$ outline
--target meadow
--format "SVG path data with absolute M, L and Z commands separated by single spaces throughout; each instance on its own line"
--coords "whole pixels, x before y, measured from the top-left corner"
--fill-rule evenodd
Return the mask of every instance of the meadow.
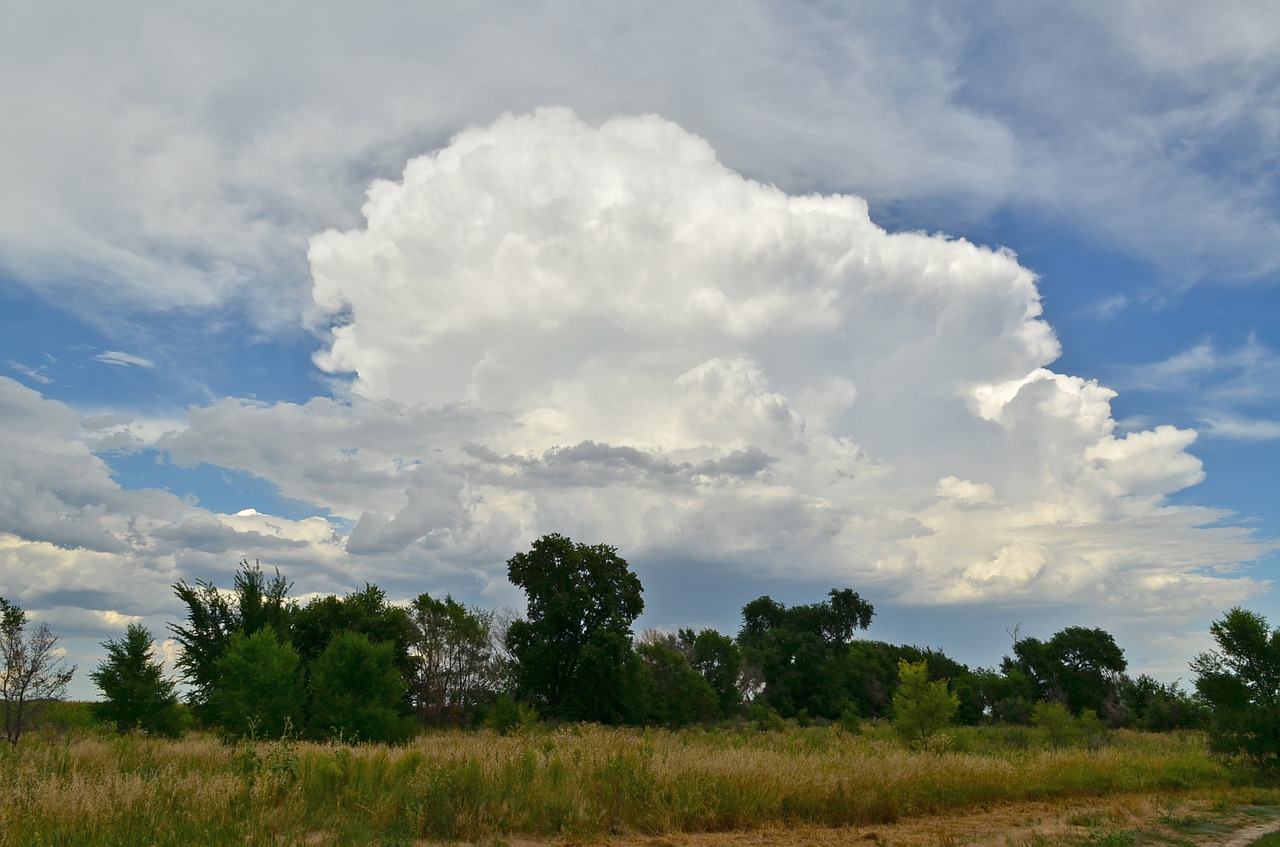
M 209 734 L 192 733 L 179 740 L 74 732 L 56 736 L 29 736 L 17 748 L 0 751 L 0 845 L 403 844 L 456 841 L 498 843 L 532 839 L 577 843 L 615 838 L 809 827 L 866 827 L 1027 802 L 1073 803 L 1094 798 L 1177 796 L 1217 791 L 1225 798 L 1251 782 L 1246 772 L 1209 757 L 1199 735 L 1117 732 L 1100 748 L 1055 749 L 1027 728 L 956 729 L 933 750 L 912 752 L 875 725 L 853 735 L 833 726 L 759 732 L 750 726 L 665 732 L 575 725 L 504 736 L 485 731 L 445 731 L 426 734 L 403 746 L 268 741 L 227 743 Z

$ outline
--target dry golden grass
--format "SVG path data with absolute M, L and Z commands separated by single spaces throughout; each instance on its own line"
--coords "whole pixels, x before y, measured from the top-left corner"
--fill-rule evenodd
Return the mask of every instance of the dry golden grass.
M 1119 734 L 1113 746 L 1098 751 L 1005 747 L 998 733 L 958 732 L 950 751 L 917 754 L 884 737 L 852 736 L 830 727 L 767 733 L 734 730 L 671 732 L 569 727 L 557 731 L 505 737 L 482 732 L 431 733 L 403 747 L 278 742 L 230 745 L 200 734 L 178 740 L 84 737 L 28 742 L 0 757 L 0 844 L 124 844 L 141 843 L 404 844 L 457 841 L 514 844 L 522 838 L 571 842 L 626 838 L 637 844 L 717 844 L 729 832 L 735 844 L 773 838 L 782 843 L 971 843 L 1011 816 L 1026 821 L 1030 838 L 1067 838 L 1122 829 L 1156 798 L 1238 793 L 1239 777 L 1207 756 L 1201 738 Z

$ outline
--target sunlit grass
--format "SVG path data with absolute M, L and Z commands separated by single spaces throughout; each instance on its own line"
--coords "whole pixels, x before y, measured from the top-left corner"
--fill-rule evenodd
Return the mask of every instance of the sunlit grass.
M 229 745 L 202 734 L 175 740 L 77 735 L 61 740 L 32 739 L 0 755 L 0 844 L 89 844 L 292 843 L 395 844 L 416 840 L 491 840 L 511 835 L 587 837 L 616 833 L 650 834 L 725 831 L 791 825 L 875 825 L 991 804 L 1231 786 L 1234 775 L 1206 754 L 1202 738 L 1118 733 L 1104 749 L 1052 751 L 1024 740 L 1009 741 L 998 732 L 960 731 L 932 752 L 910 752 L 881 732 L 854 736 L 832 728 L 793 729 L 779 734 L 732 729 L 673 732 L 569 727 L 550 732 L 511 736 L 459 731 L 429 734 L 404 747 L 279 742 Z

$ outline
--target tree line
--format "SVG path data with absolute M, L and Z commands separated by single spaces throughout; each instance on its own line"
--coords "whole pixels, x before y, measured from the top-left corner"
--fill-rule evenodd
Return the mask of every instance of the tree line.
M 90 675 L 103 694 L 95 713 L 122 728 L 174 735 L 193 723 L 234 736 L 297 736 L 395 742 L 407 739 L 424 726 L 485 724 L 500 730 L 531 719 L 670 726 L 749 718 L 764 726 L 785 721 L 839 721 L 851 727 L 864 719 L 891 719 L 907 739 L 921 742 L 950 722 L 1064 725 L 1062 721 L 1153 730 L 1208 727 L 1216 750 L 1247 752 L 1276 764 L 1280 746 L 1280 636 L 1257 614 L 1234 608 L 1211 628 L 1219 649 L 1196 657 L 1194 692 L 1144 676 L 1130 678 L 1123 652 L 1107 631 L 1069 626 L 1046 640 L 1017 636 L 998 668 L 971 669 L 935 649 L 857 638 L 875 618 L 874 606 L 850 588 L 832 589 L 823 601 L 789 607 L 765 595 L 744 605 L 740 630 L 732 636 L 711 629 L 635 634 L 632 626 L 644 609 L 642 583 L 613 546 L 582 544 L 552 533 L 507 561 L 508 578 L 527 595 L 527 614 L 516 617 L 422 594 L 406 605 L 395 605 L 372 583 L 344 597 L 328 596 L 298 603 L 285 576 L 242 561 L 229 592 L 203 581 L 173 585 L 186 617 L 169 627 L 181 650 L 175 666 L 186 689 L 185 705 L 152 652 L 152 633 L 132 624 L 122 639 L 104 642 L 107 656 Z M 60 666 L 46 625 L 25 635 L 26 614 L 0 597 L 0 644 L 6 729 L 15 745 L 31 705 L 61 696 L 73 671 Z

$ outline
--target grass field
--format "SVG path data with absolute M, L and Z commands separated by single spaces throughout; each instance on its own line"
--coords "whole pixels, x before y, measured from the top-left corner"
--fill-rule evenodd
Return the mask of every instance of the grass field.
M 464 841 L 492 843 L 526 839 L 574 841 L 804 828 L 873 827 L 1018 804 L 1080 807 L 1092 798 L 1213 797 L 1237 803 L 1249 777 L 1207 756 L 1201 737 L 1117 732 L 1103 748 L 1053 751 L 1029 730 L 957 730 L 940 750 L 912 753 L 874 727 L 856 736 L 828 726 L 764 733 L 745 728 L 673 732 L 571 727 L 508 737 L 464 730 L 429 734 L 404 747 L 276 742 L 228 744 L 198 733 L 177 741 L 74 732 L 62 737 L 29 737 L 17 748 L 0 751 L 0 845 L 375 844 Z M 1263 802 L 1280 800 L 1257 788 Z M 1104 819 L 1091 831 L 1108 832 Z

